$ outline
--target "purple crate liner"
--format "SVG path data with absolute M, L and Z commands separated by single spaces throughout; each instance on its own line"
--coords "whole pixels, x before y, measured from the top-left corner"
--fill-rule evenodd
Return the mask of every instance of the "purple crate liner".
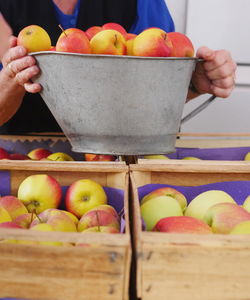
M 205 149 L 199 148 L 176 148 L 175 152 L 167 155 L 167 157 L 171 158 L 172 159 L 181 159 L 188 156 L 193 156 L 199 158 L 203 160 L 227 160 L 231 161 L 238 160 L 244 160 L 245 155 L 249 152 L 250 152 L 250 147 L 231 147 L 229 148 L 203 148 Z
M 108 187 L 104 187 L 104 189 L 107 195 L 108 200 L 108 204 L 114 207 L 119 215 L 120 216 L 121 224 L 121 233 L 124 233 L 125 229 L 124 205 L 124 191 L 120 189 L 112 188 Z M 10 172 L 8 171 L 0 171 L 0 196 L 10 195 L 11 194 L 10 181 Z M 65 196 L 68 186 L 62 186 L 63 198 L 61 204 L 59 208 L 61 209 L 65 209 Z

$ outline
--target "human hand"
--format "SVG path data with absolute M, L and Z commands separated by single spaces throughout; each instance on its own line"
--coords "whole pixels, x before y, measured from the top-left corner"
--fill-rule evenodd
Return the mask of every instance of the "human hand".
M 27 50 L 21 46 L 17 46 L 17 38 L 12 36 L 9 41 L 9 49 L 4 55 L 2 60 L 3 68 L 2 72 L 5 72 L 9 80 L 13 80 L 17 84 L 24 87 L 27 92 L 34 93 L 40 92 L 41 88 L 40 84 L 31 82 L 31 78 L 36 75 L 39 74 L 40 70 L 38 66 L 36 65 L 36 61 L 34 57 L 27 55 Z
M 198 62 L 195 70 L 192 77 L 192 83 L 198 94 L 202 94 L 207 93 L 213 94 L 218 97 L 225 98 L 229 97 L 235 85 L 235 73 L 237 66 L 233 60 L 230 53 L 225 50 L 212 50 L 207 47 L 200 47 L 197 51 L 196 56 L 205 60 L 204 62 Z

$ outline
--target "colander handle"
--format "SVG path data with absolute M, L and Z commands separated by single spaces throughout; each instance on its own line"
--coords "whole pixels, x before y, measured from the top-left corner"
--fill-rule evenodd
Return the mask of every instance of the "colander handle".
M 200 105 L 181 119 L 181 125 L 195 116 L 203 110 L 217 98 L 215 97 L 217 96 L 213 95 L 205 101 Z

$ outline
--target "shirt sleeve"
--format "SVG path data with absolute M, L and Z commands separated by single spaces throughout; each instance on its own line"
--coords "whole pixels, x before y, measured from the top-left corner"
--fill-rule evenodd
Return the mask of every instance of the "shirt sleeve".
M 137 0 L 137 17 L 135 22 L 131 28 L 129 32 L 133 33 L 138 34 L 144 30 L 151 27 L 157 27 L 167 32 L 175 31 L 175 28 L 173 20 L 166 4 L 164 0 Z

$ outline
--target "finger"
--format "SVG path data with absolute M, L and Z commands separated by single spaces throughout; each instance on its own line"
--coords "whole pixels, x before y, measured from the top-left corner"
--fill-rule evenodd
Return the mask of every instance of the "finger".
M 37 83 L 27 82 L 25 84 L 24 82 L 24 87 L 27 92 L 32 93 L 36 93 L 41 91 L 41 85 Z
M 9 48 L 11 48 L 17 46 L 17 38 L 14 36 L 12 36 L 10 37 L 8 43 L 9 41 Z
M 215 80 L 222 79 L 229 77 L 234 76 L 235 72 L 235 65 L 230 62 L 226 62 L 225 64 L 217 68 L 212 70 L 213 71 L 206 72 L 207 77 L 211 80 Z
M 211 90 L 212 94 L 213 94 L 218 97 L 222 98 L 226 98 L 230 96 L 233 90 L 233 88 L 230 88 L 226 89 L 222 88 L 212 85 L 211 86 Z
M 14 60 L 15 60 L 24 56 L 27 54 L 27 50 L 24 47 L 20 46 L 16 46 L 18 47 L 10 48 L 3 57 L 2 62 L 4 67 L 8 66 L 6 65 L 8 64 Z
M 28 68 L 36 64 L 36 61 L 34 57 L 30 56 L 26 56 L 19 59 L 17 59 L 11 62 L 7 65 L 8 69 L 10 69 L 16 74 L 27 68 Z
M 215 86 L 221 88 L 227 89 L 234 88 L 235 84 L 235 80 L 234 76 L 232 76 L 222 79 L 215 80 L 211 83 Z
M 197 51 L 196 55 L 198 58 L 202 58 L 207 61 L 210 61 L 214 59 L 215 55 L 215 51 L 207 47 L 203 46 L 204 47 L 200 47 Z
M 29 67 L 18 73 L 17 73 L 15 77 L 16 77 L 17 82 L 21 85 L 23 85 L 31 80 L 31 78 L 39 74 L 40 70 L 38 67 L 39 66 L 34 65 L 34 66 Z
M 236 69 L 236 65 L 234 61 L 233 61 L 231 56 L 229 52 L 224 50 L 218 50 L 220 51 L 216 51 L 213 60 L 208 61 L 204 62 L 204 67 L 206 71 L 211 71 L 219 67 L 224 65 L 226 62 L 231 63 Z

